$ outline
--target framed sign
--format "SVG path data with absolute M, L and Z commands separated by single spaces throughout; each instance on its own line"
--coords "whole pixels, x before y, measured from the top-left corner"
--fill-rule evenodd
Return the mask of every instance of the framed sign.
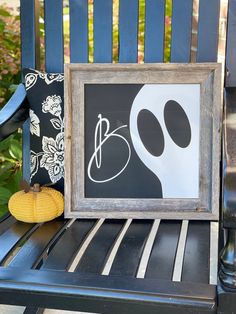
M 195 219 L 218 219 L 219 197 L 219 170 L 221 115 L 221 65 L 216 63 L 201 64 L 69 64 L 65 65 L 65 217 L 146 218 Z

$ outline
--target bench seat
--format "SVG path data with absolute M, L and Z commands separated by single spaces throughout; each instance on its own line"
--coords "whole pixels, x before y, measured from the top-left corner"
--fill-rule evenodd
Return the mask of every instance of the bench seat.
M 6 215 L 2 220 L 0 226 L 0 303 L 14 304 L 27 306 L 25 313 L 39 313 L 37 307 L 46 308 L 54 308 L 101 313 L 130 313 L 134 311 L 138 313 L 144 311 L 144 306 L 148 313 L 155 313 L 158 309 L 163 313 L 216 313 L 216 285 L 217 271 L 214 261 L 217 261 L 217 243 L 218 223 L 205 221 L 130 220 L 90 219 L 65 220 L 61 219 L 42 224 L 29 224 L 18 222 L 11 216 Z

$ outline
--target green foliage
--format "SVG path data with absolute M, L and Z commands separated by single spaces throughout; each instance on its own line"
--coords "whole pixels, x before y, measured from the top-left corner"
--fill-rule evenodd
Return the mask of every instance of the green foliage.
M 12 93 L 12 85 L 19 83 L 20 77 L 20 23 L 19 16 L 12 15 L 12 10 L 4 5 L 1 5 L 0 8 L 0 106 L 3 106 L 10 97 Z
M 171 41 L 171 25 L 172 7 L 172 0 L 167 0 L 166 3 L 166 8 L 165 25 L 165 47 L 164 62 L 169 62 L 170 60 Z
M 20 80 L 20 25 L 19 16 L 12 15 L 12 10 L 4 5 L 0 5 L 0 10 L 0 107 L 2 107 L 7 101 L 15 90 Z M 10 196 L 19 189 L 19 181 L 21 177 L 21 161 L 22 157 L 21 140 L 21 133 L 18 132 L 12 135 L 0 143 L 0 216 L 8 210 L 7 204 Z
M 0 215 L 4 213 L 8 210 L 7 204 L 10 196 L 15 192 L 19 190 L 19 181 L 21 177 L 22 161 L 22 152 L 21 145 L 22 147 L 21 133 L 15 133 L 10 136 L 6 139 L 0 142 Z

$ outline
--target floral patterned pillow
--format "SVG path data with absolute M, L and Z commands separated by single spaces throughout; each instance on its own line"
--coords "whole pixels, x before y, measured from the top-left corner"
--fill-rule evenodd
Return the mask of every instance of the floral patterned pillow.
M 62 74 L 43 73 L 32 69 L 24 69 L 23 72 L 25 79 L 25 85 L 30 109 L 29 113 L 30 117 L 30 137 L 31 171 L 31 184 L 35 183 L 46 184 L 51 184 L 58 190 L 63 191 L 64 187 L 64 86 L 64 75 Z

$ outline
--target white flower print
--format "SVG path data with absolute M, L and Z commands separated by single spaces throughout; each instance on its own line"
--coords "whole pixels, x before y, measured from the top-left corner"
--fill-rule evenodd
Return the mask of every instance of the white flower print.
M 42 138 L 42 151 L 38 152 L 31 151 L 31 179 L 35 176 L 40 168 L 44 168 L 47 172 L 51 182 L 54 183 L 58 182 L 62 178 L 64 178 L 64 118 L 61 117 L 62 113 L 62 100 L 61 96 L 57 95 L 48 95 L 42 104 L 42 112 L 46 114 L 50 114 L 53 116 L 50 121 L 53 127 L 58 133 L 55 138 L 44 136 Z M 33 110 L 30 110 L 31 124 L 31 134 L 33 135 L 40 136 L 40 121 L 36 114 L 35 114 Z M 55 78 L 54 75 L 49 75 L 47 79 L 56 80 L 56 76 Z M 44 74 L 40 75 L 39 72 L 37 73 L 41 79 Z
M 44 153 L 41 159 L 40 163 L 40 167 L 43 168 L 44 167 L 48 172 L 50 178 L 53 183 L 57 182 L 58 181 L 63 177 L 64 177 L 64 132 L 60 132 L 62 133 L 57 134 L 56 139 L 51 138 L 44 136 L 43 135 L 42 144 L 42 148 Z
M 31 174 L 31 178 L 37 173 L 38 169 L 38 158 L 39 156 L 35 152 L 31 150 L 30 155 L 30 164 Z
M 30 120 L 30 131 L 32 135 L 34 134 L 39 137 L 40 137 L 40 124 L 39 126 L 40 121 L 38 117 L 31 108 L 29 112 Z
M 44 82 L 48 85 L 54 82 L 55 81 L 59 81 L 59 82 L 64 80 L 64 75 L 59 73 L 56 74 L 52 73 L 43 73 L 39 71 L 35 70 L 36 73 L 38 73 L 39 77 L 44 80 L 46 81 Z
M 27 90 L 33 87 L 37 81 L 38 75 L 39 74 L 32 73 L 28 73 L 27 75 L 26 73 L 25 80 L 25 86 L 26 90 Z
M 42 103 L 42 110 L 44 113 L 48 113 L 48 112 L 55 116 L 60 117 L 62 109 L 61 110 L 61 105 L 62 101 L 61 97 L 56 95 L 52 95 L 54 96 L 47 96 L 46 100 Z

